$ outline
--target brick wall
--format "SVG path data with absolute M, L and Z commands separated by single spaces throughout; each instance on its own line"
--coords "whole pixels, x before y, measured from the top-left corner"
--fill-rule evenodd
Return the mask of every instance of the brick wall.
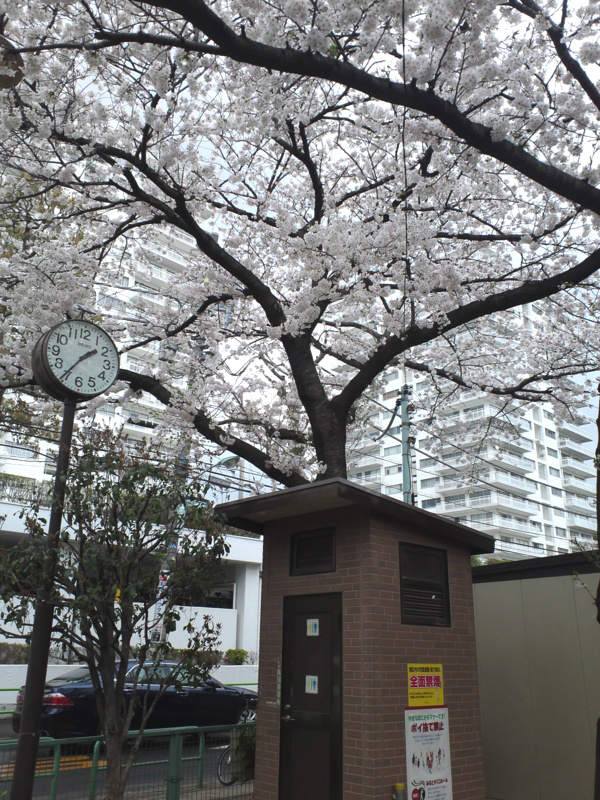
M 256 797 L 262 800 L 278 800 L 280 697 L 283 596 L 341 592 L 343 600 L 343 660 L 344 800 L 390 800 L 393 783 L 406 780 L 404 737 L 404 708 L 408 705 L 406 663 L 442 663 L 444 670 L 444 693 L 449 712 L 454 800 L 483 800 L 484 788 L 469 548 L 435 535 L 408 531 L 394 521 L 354 507 L 305 516 L 269 525 L 265 531 L 259 686 Z M 398 541 L 411 542 L 448 549 L 452 625 L 448 628 L 401 625 L 400 618 L 399 566 Z M 337 524 L 337 569 L 335 573 L 289 577 L 291 532 Z

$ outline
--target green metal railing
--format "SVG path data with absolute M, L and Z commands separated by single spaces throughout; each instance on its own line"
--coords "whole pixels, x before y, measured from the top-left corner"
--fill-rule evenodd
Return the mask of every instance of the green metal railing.
M 235 726 L 187 727 L 149 730 L 144 732 L 140 749 L 136 754 L 126 791 L 127 800 L 252 800 L 254 781 L 236 782 L 226 787 L 219 782 L 217 772 L 219 760 L 230 745 L 232 731 L 240 732 L 254 727 L 254 723 L 245 723 Z M 40 741 L 33 797 L 39 800 L 95 800 L 102 796 L 106 775 L 106 763 L 102 756 L 103 738 L 98 736 L 56 740 L 43 737 Z M 0 799 L 8 791 L 12 780 L 16 740 L 0 740 Z M 135 739 L 137 731 L 128 733 L 128 740 Z

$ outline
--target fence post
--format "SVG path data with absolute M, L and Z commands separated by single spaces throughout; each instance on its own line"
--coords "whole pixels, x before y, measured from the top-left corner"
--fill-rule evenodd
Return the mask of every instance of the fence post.
M 179 732 L 171 735 L 169 745 L 168 767 L 167 778 L 167 790 L 165 800 L 179 800 L 180 794 L 181 772 L 183 752 L 183 735 Z
M 199 735 L 199 746 L 198 763 L 197 786 L 198 789 L 201 789 L 203 781 L 204 771 L 205 747 L 205 733 L 203 730 Z
M 96 789 L 98 773 L 98 769 L 100 750 L 102 739 L 100 738 L 96 742 L 93 749 L 92 764 L 91 768 L 89 796 L 88 800 L 94 800 L 96 793 Z

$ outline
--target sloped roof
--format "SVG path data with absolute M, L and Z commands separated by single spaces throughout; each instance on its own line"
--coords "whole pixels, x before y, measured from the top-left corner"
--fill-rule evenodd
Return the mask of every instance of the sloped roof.
M 220 504 L 216 507 L 217 511 L 223 513 L 230 525 L 256 533 L 262 533 L 266 524 L 275 521 L 311 513 L 357 506 L 400 521 L 415 529 L 439 534 L 469 546 L 473 554 L 494 552 L 494 537 L 435 514 L 341 478 L 333 478 L 300 486 Z

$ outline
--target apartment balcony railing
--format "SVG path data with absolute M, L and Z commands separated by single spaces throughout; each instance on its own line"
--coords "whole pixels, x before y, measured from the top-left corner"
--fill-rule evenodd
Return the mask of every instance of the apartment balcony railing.
M 580 495 L 570 493 L 566 493 L 565 498 L 565 506 L 568 510 L 583 511 L 591 515 L 596 514 L 596 509 L 595 504 L 586 498 Z
M 490 492 L 474 497 L 468 495 L 464 498 L 455 500 L 451 498 L 446 499 L 445 504 L 445 510 L 477 508 L 487 508 L 491 507 L 511 509 L 515 509 L 530 514 L 537 514 L 539 511 L 539 504 L 524 498 L 516 497 L 501 492 L 491 491 Z
M 595 487 L 592 482 L 586 480 L 581 478 L 578 478 L 572 475 L 563 473 L 563 484 L 565 488 L 575 492 L 589 496 L 593 495 L 595 492 Z
M 352 470 L 361 468 L 369 465 L 380 466 L 381 460 L 379 448 L 371 453 L 363 455 L 359 458 L 351 460 L 351 468 Z
M 532 459 L 505 452 L 489 451 L 486 454 L 482 454 L 482 457 L 491 462 L 500 465 L 509 466 L 514 470 L 520 471 L 524 473 L 533 472 L 535 468 L 535 463 Z
M 525 477 L 511 474 L 500 470 L 495 470 L 486 475 L 481 475 L 482 480 L 500 485 L 509 487 L 525 494 L 530 494 L 537 491 L 538 485 L 536 481 Z
M 596 518 L 593 516 L 589 516 L 573 513 L 567 513 L 567 522 L 570 529 L 584 531 L 596 531 Z
M 502 533 L 507 534 L 514 532 L 532 537 L 542 535 L 541 529 L 527 522 L 513 518 L 507 519 L 499 514 L 493 513 L 484 515 L 485 518 L 475 520 L 471 519 L 461 519 L 460 521 L 466 525 L 490 534 Z
M 595 469 L 592 461 L 584 461 L 566 456 L 562 456 L 561 462 L 562 462 L 563 469 L 567 469 L 577 477 L 590 477 L 595 476 Z
M 566 455 L 574 455 L 576 458 L 593 459 L 594 455 L 592 449 L 572 439 L 560 436 L 558 441 L 562 452 Z

